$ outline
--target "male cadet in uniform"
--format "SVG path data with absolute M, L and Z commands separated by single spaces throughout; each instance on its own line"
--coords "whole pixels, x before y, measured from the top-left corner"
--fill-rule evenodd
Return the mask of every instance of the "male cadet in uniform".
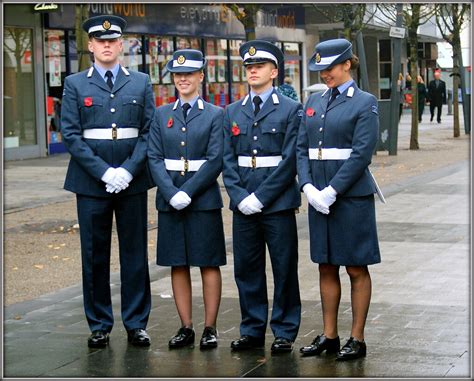
M 283 62 L 283 53 L 274 44 L 259 39 L 243 44 L 240 49 L 251 91 L 245 98 L 228 106 L 224 117 L 224 154 L 223 179 L 230 198 L 230 207 L 233 212 L 233 241 L 235 278 L 239 292 L 241 313 L 240 338 L 231 343 L 231 348 L 236 351 L 264 346 L 268 314 L 268 303 L 266 277 L 265 244 L 269 248 L 274 280 L 274 296 L 270 326 L 275 337 L 271 348 L 272 352 L 290 352 L 299 329 L 301 306 L 297 271 L 298 253 L 295 211 L 302 202 L 296 179 L 296 139 L 302 113 L 302 105 L 278 93 L 273 86 L 273 79 L 278 76 L 278 66 Z
M 65 79 L 62 107 L 62 136 L 71 156 L 64 188 L 77 194 L 77 205 L 80 230 L 83 273 L 83 287 L 85 312 L 91 332 L 88 342 L 88 347 L 106 347 L 114 321 L 112 309 L 110 285 L 110 256 L 113 213 L 116 219 L 121 270 L 121 297 L 122 319 L 128 335 L 128 341 L 137 346 L 150 346 L 150 338 L 145 330 L 151 306 L 151 300 L 147 253 L 147 191 L 151 186 L 145 164 L 149 128 L 154 116 L 155 107 L 151 83 L 148 75 L 127 70 L 119 64 L 119 55 L 122 50 L 122 32 L 126 24 L 125 20 L 116 16 L 97 16 L 84 21 L 83 28 L 89 35 L 88 49 L 94 56 L 94 64 L 89 70 L 69 76 Z

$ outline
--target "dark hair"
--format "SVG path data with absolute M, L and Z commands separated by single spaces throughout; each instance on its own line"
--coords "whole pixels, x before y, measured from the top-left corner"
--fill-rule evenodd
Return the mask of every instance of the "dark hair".
M 356 70 L 359 66 L 359 59 L 354 53 L 351 58 L 349 60 L 351 64 L 350 69 L 351 70 Z

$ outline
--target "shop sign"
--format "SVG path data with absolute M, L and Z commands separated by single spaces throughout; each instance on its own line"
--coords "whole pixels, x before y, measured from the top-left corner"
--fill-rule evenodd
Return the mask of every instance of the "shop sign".
M 34 11 L 41 12 L 46 12 L 57 11 L 59 7 L 58 6 L 57 4 L 51 3 L 39 3 L 34 6 Z

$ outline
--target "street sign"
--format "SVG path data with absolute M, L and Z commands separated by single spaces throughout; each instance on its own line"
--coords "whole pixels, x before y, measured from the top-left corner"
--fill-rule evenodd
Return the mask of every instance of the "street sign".
M 401 39 L 405 37 L 405 28 L 401 27 L 395 27 L 391 26 L 390 29 L 389 36 L 395 38 L 399 38 Z

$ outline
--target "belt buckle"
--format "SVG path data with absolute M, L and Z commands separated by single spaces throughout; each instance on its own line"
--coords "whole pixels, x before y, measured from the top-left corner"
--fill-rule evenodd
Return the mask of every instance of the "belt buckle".
M 189 164 L 188 160 L 184 160 L 184 171 L 187 172 L 189 171 Z
M 251 161 L 252 168 L 255 169 L 257 165 L 257 161 L 256 156 L 252 156 Z
M 112 127 L 112 140 L 116 140 L 117 138 L 117 127 Z
M 322 150 L 320 147 L 318 150 L 318 160 L 322 160 Z

